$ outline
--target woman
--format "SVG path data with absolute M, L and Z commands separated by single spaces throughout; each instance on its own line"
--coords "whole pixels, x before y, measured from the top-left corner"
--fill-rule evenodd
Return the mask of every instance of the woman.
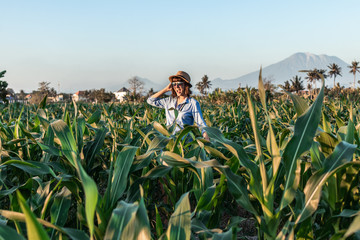
M 193 125 L 194 121 L 200 128 L 207 126 L 203 118 L 199 103 L 194 99 L 190 97 L 191 92 L 190 88 L 193 86 L 190 84 L 191 78 L 187 73 L 183 71 L 179 71 L 174 75 L 169 77 L 170 83 L 165 88 L 154 94 L 147 99 L 147 103 L 153 106 L 165 109 L 166 117 L 166 126 L 172 125 L 176 121 L 177 126 L 175 129 L 175 133 L 181 129 L 186 125 Z M 171 91 L 173 96 L 165 98 L 158 98 L 165 93 Z M 202 131 L 203 137 L 208 140 L 209 140 L 208 134 L 203 130 Z M 171 109 L 178 109 L 178 115 L 176 119 L 175 112 Z

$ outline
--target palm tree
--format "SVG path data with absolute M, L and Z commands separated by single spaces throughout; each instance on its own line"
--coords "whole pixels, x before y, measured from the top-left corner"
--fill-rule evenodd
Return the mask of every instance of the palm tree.
M 309 92 L 310 98 L 312 97 L 312 84 L 308 83 L 307 88 Z
M 286 80 L 284 83 L 283 88 L 284 90 L 290 92 L 291 90 L 291 86 L 289 80 Z
M 313 84 L 315 83 L 316 85 L 315 80 L 316 82 L 316 77 L 315 70 L 316 70 L 317 72 L 317 69 L 312 70 L 314 71 L 311 71 L 307 72 L 307 76 L 304 78 L 307 79 L 307 82 L 312 85 Z
M 293 91 L 296 91 L 294 92 L 299 93 L 299 91 L 304 90 L 303 82 L 299 76 L 297 74 L 296 76 L 291 79 L 290 79 L 292 87 L 291 87 Z
M 355 80 L 356 72 L 359 72 L 360 74 L 360 72 L 359 68 L 360 70 L 359 62 L 358 62 L 354 60 L 350 66 L 348 66 L 348 68 L 352 69 L 348 72 L 353 73 L 354 77 L 354 83 L 353 87 L 355 88 Z
M 333 87 L 335 88 L 336 84 L 335 83 L 336 76 L 341 75 L 339 76 L 343 76 L 341 74 L 341 66 L 340 68 L 337 64 L 333 63 L 333 64 L 328 65 L 329 70 L 330 68 L 329 75 L 330 77 L 334 76 L 334 83 Z
M 317 91 L 317 89 L 316 82 L 320 80 L 322 75 L 324 79 L 326 79 L 328 75 L 326 75 L 326 70 L 322 69 L 319 69 L 315 68 L 311 71 L 307 72 L 307 76 L 304 78 L 309 80 L 307 81 L 315 84 L 315 91 Z
M 201 94 L 205 95 L 207 94 L 207 90 L 211 88 L 211 80 L 210 82 L 207 75 L 205 75 L 202 77 L 202 81 L 197 83 L 196 86 L 198 90 L 199 90 Z

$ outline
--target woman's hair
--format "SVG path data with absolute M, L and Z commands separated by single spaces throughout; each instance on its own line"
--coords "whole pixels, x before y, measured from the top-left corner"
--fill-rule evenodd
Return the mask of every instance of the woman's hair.
M 185 91 L 186 92 L 184 92 L 187 97 L 191 97 L 190 96 L 192 93 L 193 92 L 189 89 L 191 88 L 190 84 L 189 84 L 186 82 L 182 80 L 179 82 L 183 82 L 184 83 Z M 177 95 L 173 87 L 172 88 L 172 97 L 176 97 Z

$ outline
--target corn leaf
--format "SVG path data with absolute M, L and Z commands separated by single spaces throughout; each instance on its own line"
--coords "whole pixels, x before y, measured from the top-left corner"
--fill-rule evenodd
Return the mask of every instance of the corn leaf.
M 85 194 L 85 210 L 87 223 L 90 231 L 90 237 L 92 238 L 94 231 L 94 216 L 98 198 L 98 194 L 97 187 L 94 181 L 86 172 L 82 166 L 78 154 L 78 149 L 74 138 L 67 124 L 61 120 L 57 120 L 51 124 L 56 136 L 60 139 L 62 151 L 67 158 L 69 162 L 73 164 L 80 178 Z
M 138 148 L 139 147 L 125 147 L 118 155 L 115 163 L 113 175 L 111 183 L 110 200 L 110 206 L 114 206 L 123 194 L 128 184 L 128 178 L 129 172 L 133 162 L 135 154 Z
M 304 207 L 300 213 L 295 223 L 299 223 L 303 221 L 308 217 L 316 210 L 321 197 L 321 191 L 322 187 L 331 175 L 341 168 L 346 167 L 346 164 L 350 162 L 356 149 L 356 145 L 350 144 L 346 142 L 340 142 L 337 146 L 332 154 L 325 160 L 323 169 L 320 170 L 310 177 L 304 189 L 305 199 L 305 203 Z
M 25 240 L 25 238 L 17 233 L 14 229 L 5 225 L 0 224 L 0 239 L 3 240 L 11 239 L 12 240 Z
M 312 106 L 302 115 L 298 119 L 295 124 L 294 136 L 290 140 L 285 149 L 283 155 L 284 165 L 286 173 L 286 179 L 283 196 L 280 205 L 280 209 L 282 209 L 292 202 L 295 196 L 295 190 L 297 189 L 296 172 L 298 158 L 306 151 L 310 149 L 320 120 L 322 104 L 324 96 L 324 79 L 323 81 L 322 87 L 318 96 Z
M 166 235 L 167 239 L 172 240 L 180 240 L 184 239 L 189 240 L 191 235 L 191 216 L 190 207 L 189 196 L 188 198 L 189 193 L 184 193 L 180 198 L 176 204 L 174 213 L 171 215 L 166 233 Z
M 135 239 L 151 239 L 150 232 L 150 227 L 148 219 L 146 209 L 142 198 L 139 203 L 135 203 L 131 204 L 121 201 L 117 207 L 113 210 L 111 218 L 107 227 L 104 239 L 106 240 Z
M 43 240 L 50 239 L 46 232 L 39 222 L 37 220 L 34 214 L 29 207 L 20 192 L 17 192 L 17 197 L 21 208 L 25 216 L 25 219 L 28 237 L 29 240 L 36 240 L 41 239 Z

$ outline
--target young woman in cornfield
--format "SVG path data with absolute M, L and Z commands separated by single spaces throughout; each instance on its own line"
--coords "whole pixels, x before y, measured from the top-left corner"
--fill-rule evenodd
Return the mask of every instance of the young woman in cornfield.
M 172 125 L 175 120 L 177 125 L 174 131 L 175 133 L 181 129 L 186 125 L 193 125 L 194 121 L 200 128 L 206 127 L 206 123 L 203 118 L 201 110 L 200 105 L 196 100 L 190 97 L 191 93 L 191 79 L 188 73 L 179 70 L 176 74 L 169 77 L 170 83 L 164 88 L 158 92 L 154 94 L 147 99 L 147 103 L 151 105 L 156 107 L 165 109 L 166 117 L 166 125 L 168 126 Z M 170 91 L 172 92 L 171 96 L 166 98 L 159 98 L 164 94 Z M 203 137 L 208 140 L 209 140 L 208 134 L 203 129 L 202 131 Z M 174 110 L 175 108 L 178 112 L 177 118 Z

